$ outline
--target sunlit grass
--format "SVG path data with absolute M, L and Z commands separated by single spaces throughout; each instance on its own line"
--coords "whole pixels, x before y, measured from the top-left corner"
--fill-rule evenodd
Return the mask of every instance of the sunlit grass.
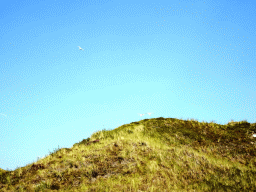
M 113 130 L 108 131 L 104 130 L 96 132 L 89 138 L 85 139 L 69 148 L 58 148 L 45 157 L 40 159 L 36 162 L 29 164 L 24 167 L 19 167 L 13 171 L 0 170 L 0 191 L 51 191 L 55 190 L 62 191 L 111 191 L 115 192 L 120 191 L 180 191 L 256 191 L 256 146 L 255 142 L 256 138 L 252 137 L 254 131 L 256 133 L 256 124 L 251 124 L 246 121 L 236 122 L 232 121 L 225 125 L 220 125 L 213 122 L 199 122 L 195 120 L 182 120 L 171 118 L 161 118 L 146 119 L 121 126 Z

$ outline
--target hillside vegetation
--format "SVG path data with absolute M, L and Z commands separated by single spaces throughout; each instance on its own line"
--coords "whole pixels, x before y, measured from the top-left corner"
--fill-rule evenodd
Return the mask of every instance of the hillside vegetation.
M 125 191 L 138 192 L 147 191 L 154 192 L 175 191 L 179 192 L 186 191 L 214 191 L 218 192 L 223 191 L 236 191 L 243 192 L 256 191 L 256 138 L 252 137 L 253 132 L 256 132 L 256 124 L 251 124 L 246 121 L 236 122 L 231 122 L 225 125 L 220 125 L 213 122 L 199 122 L 195 120 L 182 120 L 171 118 L 161 118 L 144 119 L 138 122 L 123 125 L 113 130 L 104 130 L 95 132 L 90 138 L 85 139 L 69 148 L 64 148 L 58 149 L 38 161 L 16 169 L 13 171 L 0 170 L 0 191 L 88 191 L 117 192 Z

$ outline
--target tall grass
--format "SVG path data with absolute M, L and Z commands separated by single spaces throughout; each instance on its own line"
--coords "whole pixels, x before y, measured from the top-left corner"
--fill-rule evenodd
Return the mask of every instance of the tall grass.
M 113 130 L 103 130 L 95 132 L 90 138 L 85 139 L 69 148 L 58 148 L 45 157 L 40 159 L 36 162 L 29 164 L 24 167 L 19 167 L 13 171 L 0 170 L 0 191 L 105 191 L 111 191 L 115 192 L 120 191 L 163 191 L 238 191 L 256 191 L 256 147 L 255 140 L 252 136 L 253 131 L 256 132 L 256 124 L 251 124 L 246 121 L 236 122 L 232 121 L 225 125 L 220 125 L 213 122 L 199 122 L 196 120 L 184 120 L 172 118 L 161 118 L 144 119 L 138 122 L 123 125 Z

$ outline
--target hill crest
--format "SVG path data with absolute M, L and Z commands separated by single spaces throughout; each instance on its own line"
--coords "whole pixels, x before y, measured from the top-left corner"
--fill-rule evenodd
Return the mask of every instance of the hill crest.
M 255 182 L 256 176 L 255 144 L 256 138 L 251 137 L 253 131 L 256 132 L 256 126 L 245 121 L 239 122 L 232 122 L 225 125 L 221 125 L 214 123 L 199 122 L 194 120 L 182 120 L 171 118 L 161 118 L 144 119 L 138 122 L 123 125 L 113 130 L 103 130 L 93 133 L 90 138 L 84 139 L 80 142 L 75 144 L 70 148 L 64 148 L 58 149 L 47 156 L 35 162 L 19 168 L 13 171 L 0 170 L 0 191 L 51 191 L 55 190 L 62 191 L 163 191 L 216 191 L 236 190 L 243 191 L 251 191 L 256 190 L 256 186 Z

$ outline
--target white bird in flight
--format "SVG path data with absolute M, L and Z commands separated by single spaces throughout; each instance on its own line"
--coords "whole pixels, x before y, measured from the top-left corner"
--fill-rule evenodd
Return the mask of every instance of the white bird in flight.
M 151 114 L 155 114 L 153 113 L 146 113 L 151 116 Z
M 78 45 L 79 49 L 80 50 L 84 50 L 79 46 Z
M 0 113 L 2 115 L 6 117 L 7 117 L 7 115 Z
M 146 114 L 138 114 L 142 117 L 142 116 Z

